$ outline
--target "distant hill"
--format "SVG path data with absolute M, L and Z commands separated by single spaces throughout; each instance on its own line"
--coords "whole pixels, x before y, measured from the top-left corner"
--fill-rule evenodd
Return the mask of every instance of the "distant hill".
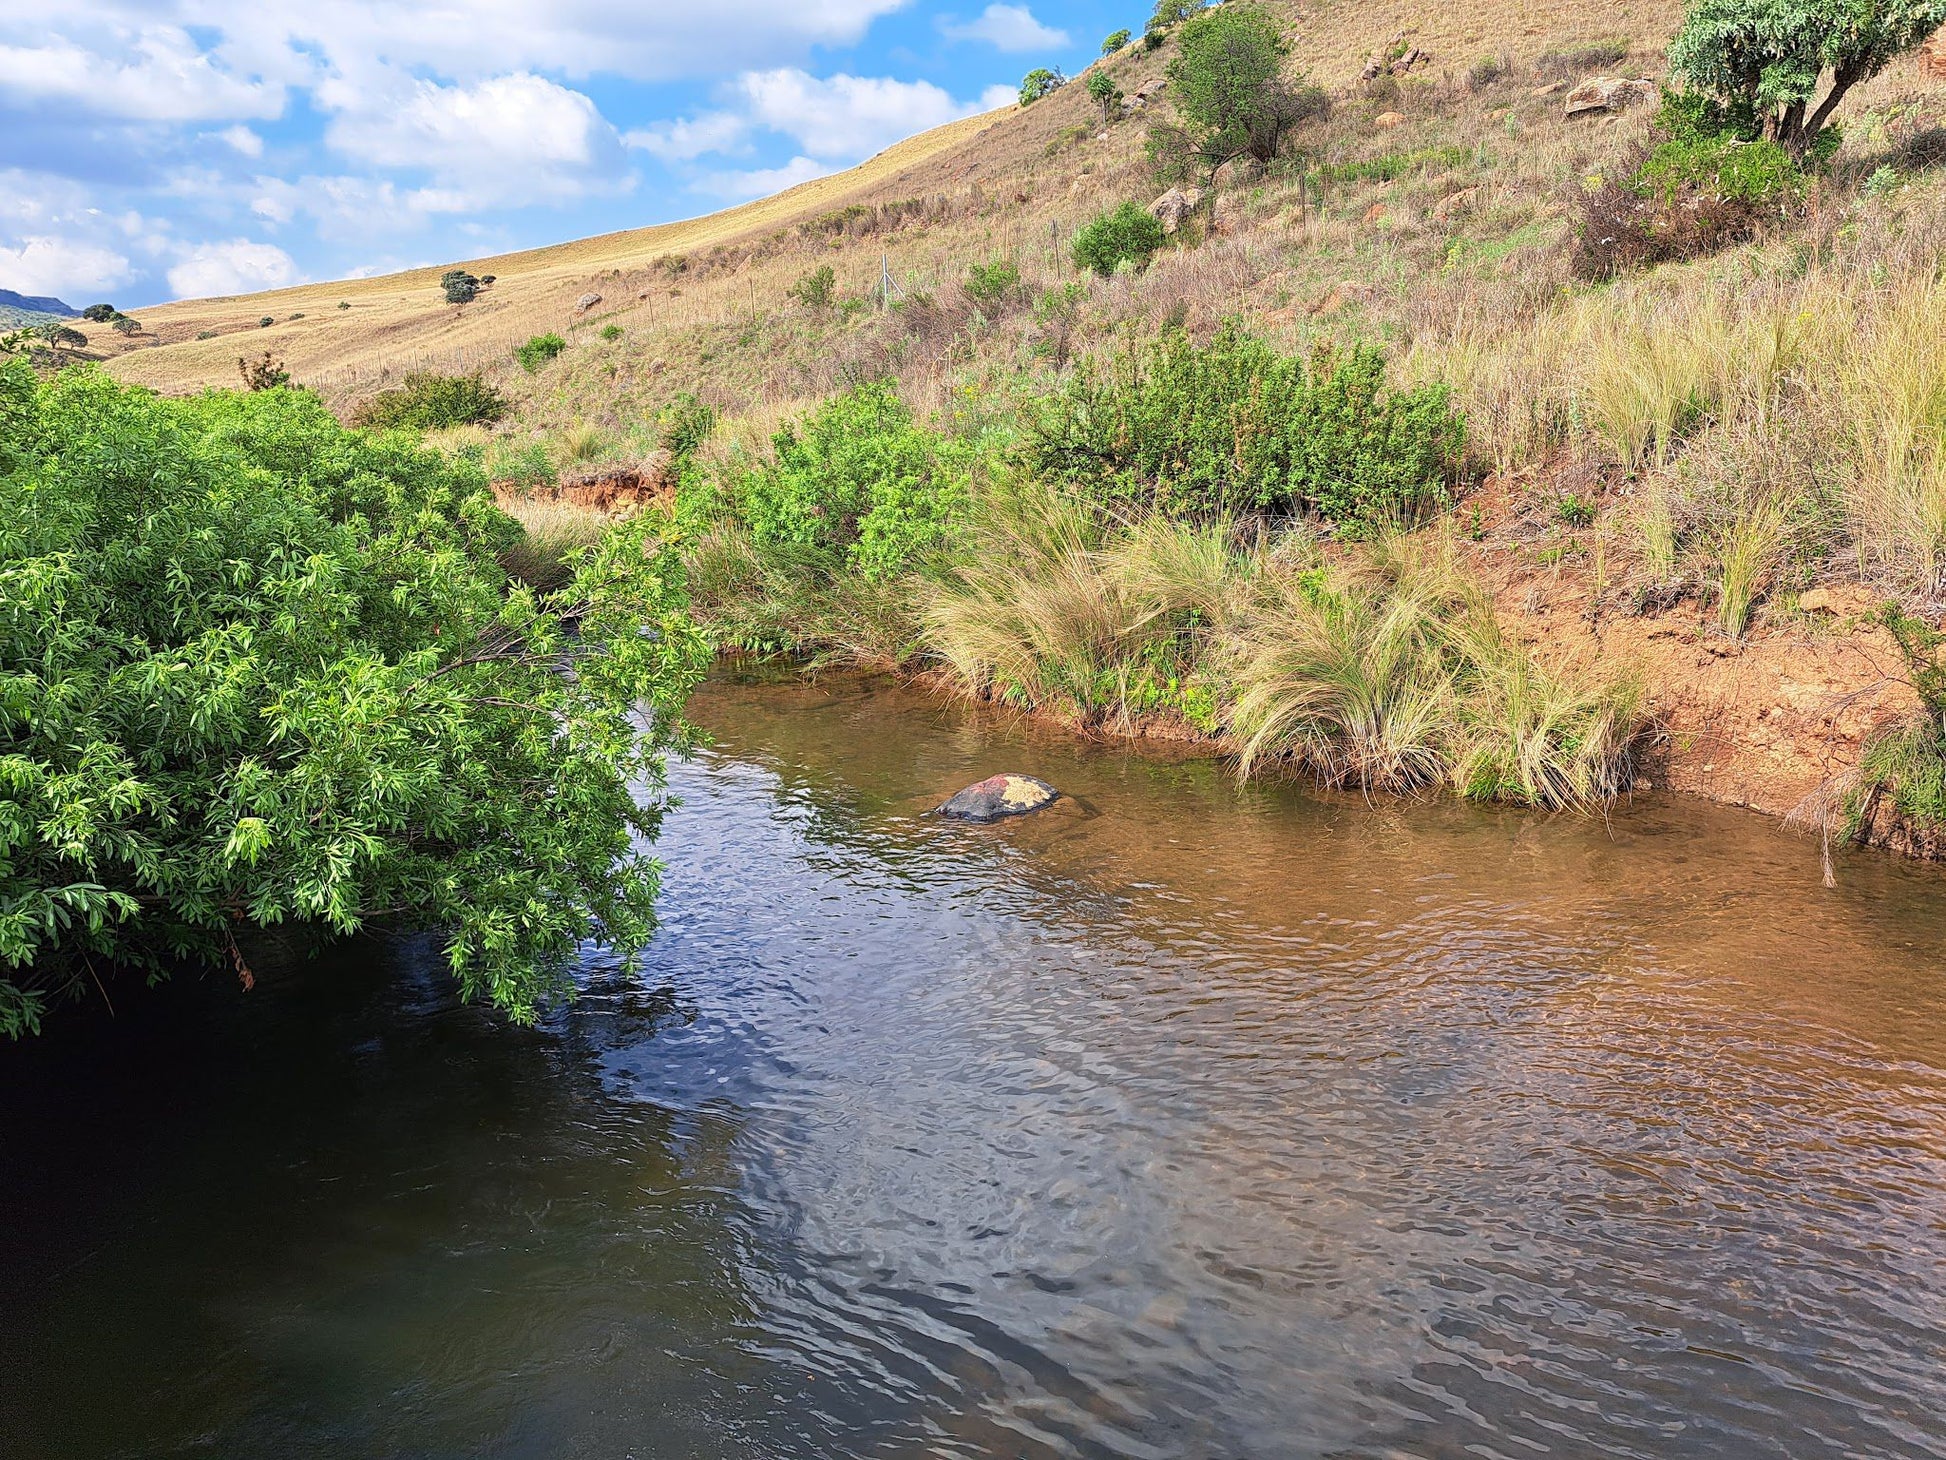
M 0 325 L 34 324 L 53 319 L 68 319 L 78 317 L 80 311 L 57 298 L 49 296 L 27 296 L 11 290 L 0 289 Z

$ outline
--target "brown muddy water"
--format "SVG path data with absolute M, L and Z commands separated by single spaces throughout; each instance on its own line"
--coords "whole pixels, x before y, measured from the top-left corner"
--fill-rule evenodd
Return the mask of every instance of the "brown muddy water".
M 663 928 L 638 979 L 589 958 L 582 1000 L 528 1033 L 452 1003 L 428 947 L 365 943 L 244 995 L 216 979 L 0 1054 L 0 1450 L 10 1456 L 1946 1457 L 1946 885 L 1935 871 L 1859 857 L 1823 888 L 1815 850 L 1769 822 L 1693 802 L 1647 801 L 1602 820 L 1318 799 L 1295 787 L 1237 790 L 1220 767 L 1091 746 L 856 677 L 815 683 L 717 680 L 695 704 L 716 745 L 678 773 Z M 949 791 L 997 769 L 1040 774 L 1072 795 L 1043 816 L 993 828 L 950 827 L 922 815 Z

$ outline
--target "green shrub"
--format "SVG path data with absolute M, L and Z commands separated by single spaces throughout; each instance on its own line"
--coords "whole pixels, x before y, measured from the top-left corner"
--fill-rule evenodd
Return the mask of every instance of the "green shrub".
M 1051 94 L 1065 83 L 1067 78 L 1057 69 L 1036 68 L 1025 75 L 1019 87 L 1018 98 L 1020 106 L 1027 107 Z
M 836 277 L 834 269 L 829 265 L 822 265 L 794 281 L 787 291 L 787 296 L 814 310 L 821 310 L 830 307 L 836 292 Z
M 968 295 L 978 303 L 989 307 L 1002 303 L 1018 294 L 1020 290 L 1020 276 L 1017 268 L 1010 260 L 998 259 L 983 263 L 977 262 L 969 266 L 965 287 Z
M 531 375 L 566 351 L 567 343 L 558 333 L 548 332 L 530 338 L 514 349 L 513 354 L 524 370 Z
M 1113 32 L 1103 40 L 1101 47 L 1101 55 L 1105 57 L 1115 54 L 1127 46 L 1133 37 L 1130 29 L 1122 28 Z
M 1179 330 L 1122 352 L 1105 368 L 1085 366 L 1029 421 L 1028 460 L 1034 470 L 1124 508 L 1192 515 L 1310 511 L 1355 530 L 1421 517 L 1444 504 L 1463 452 L 1465 428 L 1442 384 L 1399 390 L 1388 386 L 1383 353 L 1370 345 L 1317 353 L 1308 361 L 1278 355 L 1266 342 L 1229 323 L 1208 345 L 1198 346 Z
M 461 991 L 529 1021 L 590 937 L 632 954 L 648 939 L 658 870 L 643 850 L 661 818 L 662 759 L 702 664 L 675 560 L 646 515 L 604 538 L 558 600 L 511 593 L 496 557 L 518 535 L 475 469 L 400 439 L 348 433 L 312 394 L 285 390 L 166 399 L 81 368 L 37 384 L 25 366 L 0 368 L 0 667 L 8 691 L 1 744 L 0 1032 L 31 1032 L 59 999 L 89 996 L 122 969 L 157 978 L 186 962 L 232 971 L 247 984 L 254 933 L 293 922 L 341 936 L 372 924 L 435 931 Z
M 714 431 L 718 421 L 718 411 L 703 402 L 692 392 L 681 392 L 663 407 L 658 417 L 660 446 L 679 459 L 689 458 L 705 443 Z
M 267 328 L 271 326 L 276 322 L 273 316 L 266 315 L 260 318 L 259 323 L 259 328 Z
M 603 327 L 599 333 L 599 337 L 605 342 L 612 343 L 622 338 L 624 334 L 623 327 L 615 323 L 609 323 Z
M 440 280 L 445 302 L 456 305 L 471 302 L 476 298 L 483 281 L 464 269 L 454 269 L 446 272 Z
M 555 485 L 556 475 L 550 454 L 543 442 L 529 438 L 519 441 L 501 439 L 494 442 L 486 457 L 485 470 L 496 485 L 504 484 L 524 493 Z
M 372 429 L 432 430 L 472 424 L 491 424 L 503 418 L 510 408 L 502 395 L 477 372 L 462 376 L 442 376 L 431 372 L 408 373 L 400 387 L 382 392 L 362 404 L 354 414 L 354 425 Z
M 1111 276 L 1124 264 L 1137 269 L 1146 267 L 1155 252 L 1161 248 L 1165 237 L 1160 222 L 1139 205 L 1131 201 L 1092 220 L 1076 231 L 1071 246 L 1071 257 L 1077 267 L 1091 270 L 1104 278 Z
M 888 382 L 863 385 L 826 402 L 801 421 L 783 428 L 773 439 L 774 461 L 746 473 L 731 491 L 738 510 L 759 546 L 798 549 L 814 556 L 827 574 L 849 568 L 870 579 L 885 579 L 922 564 L 946 542 L 968 499 L 968 467 L 962 450 L 917 425 Z

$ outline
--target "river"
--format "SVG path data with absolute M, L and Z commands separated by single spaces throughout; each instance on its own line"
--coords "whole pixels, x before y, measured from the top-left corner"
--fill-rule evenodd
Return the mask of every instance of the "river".
M 1877 1457 L 1946 1456 L 1946 887 L 1938 871 L 1858 856 L 1825 888 L 1815 848 L 1748 814 L 1653 797 L 1600 819 L 1318 797 L 1295 785 L 1238 789 L 1220 765 L 1095 745 L 852 675 L 808 683 L 756 676 L 713 680 L 694 706 L 715 744 L 676 772 L 662 932 L 634 977 L 591 955 L 579 1001 L 526 1032 L 454 1002 L 425 943 L 363 941 L 242 994 L 225 978 L 172 989 L 113 1021 L 79 1018 L 1 1056 L 0 1422 L 7 1456 L 463 1457 Z M 1039 773 L 1069 794 L 1041 816 L 986 829 L 940 824 L 925 809 L 994 770 Z

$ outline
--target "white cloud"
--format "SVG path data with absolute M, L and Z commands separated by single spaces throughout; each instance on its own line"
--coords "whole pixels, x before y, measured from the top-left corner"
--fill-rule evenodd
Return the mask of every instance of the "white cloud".
M 253 159 L 262 157 L 264 145 L 262 137 L 248 126 L 237 124 L 213 135 L 241 155 Z
M 1025 52 L 1063 48 L 1071 43 L 1067 32 L 1044 25 L 1034 17 L 1027 5 L 989 4 L 977 19 L 965 24 L 943 19 L 939 28 L 949 39 L 985 42 L 1004 52 Z
M 91 302 L 67 297 L 100 294 L 130 279 L 133 273 L 129 259 L 111 249 L 78 241 L 69 237 L 38 235 L 25 237 L 15 246 L 0 246 L 0 287 L 30 295 L 55 295 L 72 304 Z
M 36 104 L 64 102 L 92 115 L 116 119 L 159 122 L 207 121 L 240 117 L 276 117 L 284 108 L 284 87 L 275 83 L 233 75 L 177 26 L 150 26 L 121 38 L 113 51 L 92 51 L 61 35 L 45 36 L 43 45 L 0 44 L 0 96 Z
M 421 212 L 466 212 L 488 207 L 560 199 L 617 186 L 621 169 L 620 139 L 587 95 L 524 71 L 464 86 L 414 80 L 396 97 L 335 116 L 326 129 L 327 143 L 341 153 L 379 168 L 430 171 L 438 182 L 412 195 Z
M 834 165 L 798 155 L 785 165 L 777 168 L 710 173 L 692 184 L 693 191 L 728 202 L 741 202 L 767 196 L 829 174 L 838 169 Z
M 981 102 L 961 103 L 932 82 L 856 77 L 842 74 L 822 80 L 800 70 L 787 68 L 746 74 L 737 82 L 752 122 L 794 138 L 809 157 L 857 159 L 878 151 L 896 141 L 982 110 Z
M 728 112 L 710 112 L 691 119 L 677 119 L 626 132 L 621 139 L 625 146 L 647 152 L 664 161 L 689 161 L 706 154 L 728 152 L 743 146 L 749 130 L 748 119 Z
M 176 298 L 199 298 L 246 293 L 282 287 L 299 281 L 299 271 L 294 260 L 277 246 L 243 239 L 197 245 L 166 273 L 169 285 Z

